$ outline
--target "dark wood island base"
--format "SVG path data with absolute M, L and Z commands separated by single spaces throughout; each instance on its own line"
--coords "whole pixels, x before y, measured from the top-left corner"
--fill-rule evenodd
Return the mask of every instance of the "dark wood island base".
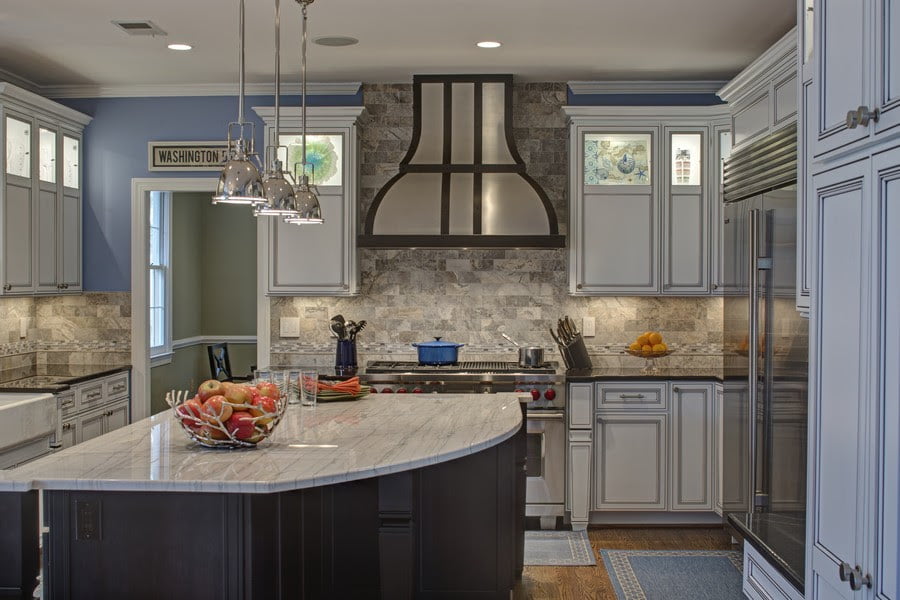
M 45 491 L 45 597 L 52 599 L 146 599 L 213 598 L 226 600 L 323 598 L 446 599 L 453 598 L 508 599 L 516 577 L 521 575 L 524 504 L 517 478 L 523 477 L 520 433 L 504 442 L 471 455 L 419 469 L 332 485 L 271 494 L 80 491 Z M 16 500 L 26 521 L 36 509 L 37 494 L 0 493 L 5 502 Z M 17 540 L 23 552 L 19 566 L 37 558 L 36 535 L 33 545 Z M 31 598 L 31 590 L 6 589 L 11 596 Z

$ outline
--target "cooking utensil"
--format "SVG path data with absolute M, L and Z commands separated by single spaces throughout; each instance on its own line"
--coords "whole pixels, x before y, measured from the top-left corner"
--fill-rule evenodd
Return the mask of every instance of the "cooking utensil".
M 521 367 L 530 368 L 542 366 L 544 363 L 544 351 L 543 347 L 531 346 L 529 347 L 519 347 L 519 366 Z
M 557 344 L 558 345 L 562 345 L 562 344 L 559 338 L 552 328 L 548 328 L 551 336 Z
M 501 336 L 511 343 L 517 347 L 521 345 L 518 343 L 505 333 L 501 331 Z
M 367 323 L 364 319 L 355 324 L 355 326 L 349 333 L 351 340 L 355 340 L 357 335 L 360 331 L 366 327 Z
M 340 340 L 344 340 L 348 339 L 347 335 L 347 331 L 346 322 L 342 315 L 338 314 L 331 318 L 331 326 L 332 330 L 336 332 Z
M 435 337 L 434 341 L 422 343 L 413 343 L 412 346 L 417 348 L 418 358 L 419 364 L 428 365 L 439 365 L 454 364 L 458 362 L 458 348 L 464 346 L 464 344 L 442 341 L 440 337 Z
M 338 322 L 332 320 L 330 323 L 330 329 L 335 336 L 339 340 L 343 340 L 343 326 Z

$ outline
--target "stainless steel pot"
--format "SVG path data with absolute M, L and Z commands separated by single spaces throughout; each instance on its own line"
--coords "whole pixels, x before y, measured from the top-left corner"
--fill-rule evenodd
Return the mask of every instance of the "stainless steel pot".
M 530 347 L 521 346 L 518 348 L 519 360 L 519 366 L 527 368 L 537 367 L 544 364 L 544 348 L 532 346 Z

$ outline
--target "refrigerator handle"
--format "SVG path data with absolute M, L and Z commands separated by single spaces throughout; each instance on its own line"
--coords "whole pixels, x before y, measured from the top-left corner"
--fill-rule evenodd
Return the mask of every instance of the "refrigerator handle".
M 748 390 L 749 412 L 748 418 L 749 436 L 748 470 L 749 480 L 750 512 L 754 512 L 756 503 L 757 491 L 757 454 L 758 373 L 759 311 L 759 273 L 758 269 L 759 247 L 759 229 L 760 209 L 750 209 L 749 214 L 749 262 L 748 266 L 749 280 L 748 357 L 749 361 Z

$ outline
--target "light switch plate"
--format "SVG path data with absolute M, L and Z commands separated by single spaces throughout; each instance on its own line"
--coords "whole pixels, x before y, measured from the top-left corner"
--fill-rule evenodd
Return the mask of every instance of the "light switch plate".
M 280 320 L 280 337 L 285 338 L 299 338 L 300 334 L 300 317 L 282 317 Z
M 19 335 L 20 339 L 26 339 L 27 335 L 28 325 L 28 319 L 23 317 L 24 318 L 20 318 L 20 330 Z
M 583 337 L 593 337 L 596 335 L 595 330 L 595 317 L 582 317 L 582 333 Z

